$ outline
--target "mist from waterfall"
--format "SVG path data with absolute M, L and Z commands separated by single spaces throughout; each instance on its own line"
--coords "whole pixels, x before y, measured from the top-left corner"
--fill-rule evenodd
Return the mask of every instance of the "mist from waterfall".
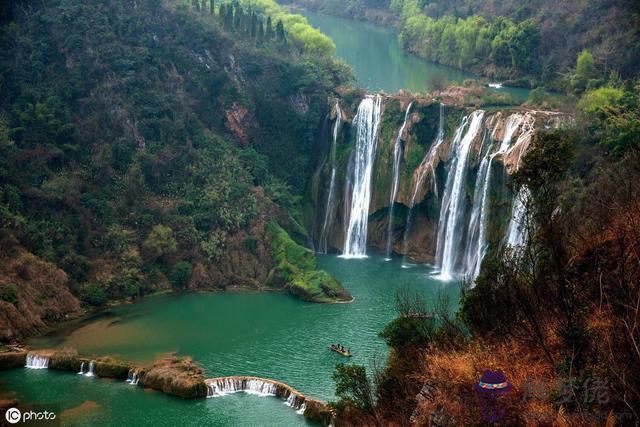
M 464 212 L 464 184 L 466 176 L 468 159 L 472 144 L 482 128 L 485 111 L 479 110 L 472 113 L 469 119 L 465 119 L 459 128 L 451 148 L 452 152 L 452 161 L 450 167 L 441 207 L 438 229 L 438 240 L 436 258 L 436 264 L 439 271 L 439 279 L 444 280 L 450 280 L 461 272 L 457 269 L 462 245 L 463 231 L 462 221 Z M 461 136 L 468 120 L 469 126 L 463 138 Z
M 366 97 L 360 104 L 354 122 L 356 130 L 356 144 L 353 154 L 353 174 L 350 181 L 352 189 L 348 225 L 346 229 L 343 258 L 361 258 L 366 257 L 366 249 L 369 207 L 371 199 L 371 187 L 378 131 L 381 115 L 382 99 L 380 95 Z
M 338 101 L 336 101 L 336 118 L 333 130 L 333 139 L 330 152 L 331 170 L 330 184 L 329 189 L 320 239 L 319 250 L 321 253 L 326 254 L 328 249 L 328 241 L 329 225 L 334 206 L 336 179 L 337 170 L 336 163 L 336 155 L 337 141 L 342 118 L 342 113 Z
M 396 196 L 398 191 L 400 166 L 403 152 L 402 136 L 406 126 L 409 115 L 413 102 L 411 102 L 408 107 L 405 114 L 403 123 L 398 133 L 394 147 L 393 166 L 392 179 L 389 203 L 389 212 L 387 232 L 386 255 L 386 259 L 390 260 L 392 246 L 393 224 L 393 220 L 395 201 Z

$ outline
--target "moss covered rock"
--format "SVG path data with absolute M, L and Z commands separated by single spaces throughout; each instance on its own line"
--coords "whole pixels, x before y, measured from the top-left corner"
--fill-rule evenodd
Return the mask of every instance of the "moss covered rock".
M 151 366 L 142 370 L 140 374 L 139 384 L 183 399 L 189 399 L 207 396 L 207 388 L 202 369 L 192 362 L 191 358 L 182 358 L 171 356 L 166 358 L 156 360 Z
M 314 254 L 308 249 L 303 247 L 292 240 L 288 233 L 275 222 L 270 222 L 267 226 L 267 230 L 277 265 L 269 283 L 273 286 L 286 288 L 291 294 L 307 301 L 326 303 L 350 301 L 352 297 L 342 286 L 339 282 L 325 271 L 318 269 Z

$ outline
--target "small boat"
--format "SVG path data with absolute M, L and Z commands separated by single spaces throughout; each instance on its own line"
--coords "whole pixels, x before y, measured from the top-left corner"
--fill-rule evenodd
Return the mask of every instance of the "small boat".
M 329 349 L 338 353 L 344 357 L 352 357 L 352 355 L 348 349 L 345 349 L 340 347 L 336 344 L 333 344 L 329 346 Z

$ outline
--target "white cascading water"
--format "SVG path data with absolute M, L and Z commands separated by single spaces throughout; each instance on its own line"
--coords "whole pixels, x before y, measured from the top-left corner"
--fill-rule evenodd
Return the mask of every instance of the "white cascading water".
M 82 362 L 81 363 L 80 369 L 78 373 L 80 375 L 84 375 L 84 368 L 85 364 L 86 363 Z
M 529 189 L 524 185 L 519 191 L 514 199 L 511 218 L 507 229 L 506 238 L 506 245 L 516 248 L 523 246 L 526 242 L 528 237 L 528 228 L 526 224 L 526 208 L 531 196 Z
M 440 103 L 439 120 L 439 126 L 436 138 L 430 149 L 425 156 L 418 168 L 418 173 L 413 190 L 404 230 L 403 241 L 403 252 L 407 254 L 407 246 L 413 220 L 413 209 L 415 206 L 418 193 L 424 183 L 428 173 L 430 172 L 432 176 L 432 186 L 435 194 L 437 195 L 437 185 L 435 172 L 435 168 L 433 164 L 435 158 L 444 140 L 444 105 Z
M 336 150 L 337 140 L 339 133 L 339 129 L 341 125 L 342 113 L 338 101 L 336 101 L 336 119 L 333 130 L 333 139 L 330 153 L 331 167 L 331 173 L 329 190 L 328 194 L 320 240 L 320 252 L 326 255 L 328 248 L 328 241 L 329 223 L 334 207 L 335 190 L 337 169 L 336 164 Z
M 437 265 L 440 271 L 438 277 L 442 280 L 449 280 L 458 274 L 456 270 L 458 262 L 462 237 L 462 213 L 464 209 L 464 184 L 467 168 L 468 159 L 471 146 L 481 129 L 485 112 L 479 109 L 471 114 L 469 127 L 463 138 L 457 138 L 452 145 L 453 158 L 448 177 L 441 209 L 438 230 L 438 252 L 436 256 Z
M 481 162 L 476 181 L 474 200 L 469 225 L 465 259 L 464 273 L 468 278 L 475 279 L 479 274 L 482 261 L 486 253 L 488 243 L 486 238 L 488 209 L 488 195 L 491 183 L 491 173 L 493 160 L 499 155 L 505 154 L 509 148 L 514 135 L 523 124 L 525 119 L 524 115 L 516 113 L 508 117 L 505 125 L 504 134 L 497 152 L 492 152 L 490 147 L 486 152 Z
M 403 150 L 402 141 L 402 136 L 406 126 L 409 115 L 413 102 L 411 102 L 406 111 L 403 123 L 399 131 L 395 142 L 394 149 L 393 166 L 392 179 L 389 203 L 389 212 L 387 232 L 386 255 L 386 259 L 390 260 L 392 244 L 393 224 L 393 216 L 396 196 L 398 191 L 399 181 L 400 164 L 402 157 Z
M 351 180 L 352 190 L 348 224 L 346 233 L 342 258 L 366 258 L 366 248 L 369 208 L 371 197 L 371 188 L 378 130 L 381 116 L 382 98 L 379 94 L 375 96 L 367 96 L 361 103 L 354 121 L 357 135 L 353 161 L 353 176 Z
M 467 232 L 467 243 L 465 247 L 464 268 L 464 273 L 466 277 L 473 273 L 474 279 L 476 268 L 480 267 L 481 260 L 479 255 L 482 251 L 482 228 L 481 224 L 482 220 L 482 202 L 490 163 L 490 154 L 492 146 L 491 136 L 489 136 L 487 130 L 485 131 L 480 151 L 482 154 L 486 149 L 486 153 L 482 158 L 476 177 L 474 197 Z
M 262 396 L 276 396 L 277 390 L 277 386 L 273 383 L 257 379 L 244 379 L 225 378 L 207 382 L 208 389 L 207 394 L 208 398 L 221 397 L 230 394 L 242 392 Z
M 49 364 L 49 357 L 42 356 L 35 354 L 28 354 L 26 357 L 26 363 L 25 367 L 32 369 L 47 369 Z
M 90 361 L 87 372 L 84 375 L 88 377 L 93 377 L 94 375 L 95 362 L 94 361 Z
M 128 374 L 128 378 L 126 381 L 126 382 L 131 384 L 132 385 L 138 385 L 139 381 L 139 376 L 137 371 L 132 369 L 131 369 Z
M 291 392 L 289 392 L 289 394 L 285 402 L 284 402 L 286 405 L 291 407 L 297 410 L 301 410 L 303 411 L 298 413 L 303 413 L 306 408 L 305 399 L 298 395 L 298 394 Z

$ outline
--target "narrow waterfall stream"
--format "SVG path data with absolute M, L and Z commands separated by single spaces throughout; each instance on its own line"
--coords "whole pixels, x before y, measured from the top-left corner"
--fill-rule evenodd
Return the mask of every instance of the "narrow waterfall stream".
M 444 105 L 440 103 L 439 114 L 439 125 L 436 139 L 418 167 L 414 175 L 414 182 L 412 196 L 405 224 L 405 228 L 403 236 L 403 250 L 406 255 L 407 251 L 407 246 L 413 220 L 413 210 L 415 206 L 418 193 L 424 184 L 428 174 L 431 173 L 432 179 L 432 188 L 437 197 L 437 186 L 434 161 L 441 146 L 444 141 Z
M 321 253 L 326 254 L 328 249 L 328 241 L 329 225 L 334 208 L 334 204 L 337 168 L 336 165 L 336 146 L 342 119 L 342 112 L 340 108 L 339 101 L 336 101 L 336 118 L 333 130 L 333 138 L 330 153 L 331 169 L 331 173 L 329 190 L 321 233 L 319 249 Z
M 459 273 L 456 269 L 460 253 L 460 248 L 463 236 L 461 223 L 464 206 L 464 196 L 463 191 L 468 159 L 472 143 L 478 135 L 481 129 L 485 112 L 479 109 L 471 114 L 469 127 L 464 137 L 460 139 L 462 132 L 459 128 L 458 136 L 452 145 L 453 158 L 442 203 L 438 231 L 438 251 L 436 255 L 436 263 L 439 270 L 439 280 L 449 280 Z M 466 123 L 462 123 L 461 128 L 465 127 Z
M 352 190 L 348 225 L 346 231 L 343 255 L 344 258 L 361 258 L 366 257 L 366 250 L 369 207 L 371 199 L 371 187 L 377 139 L 382 108 L 382 98 L 379 94 L 374 96 L 368 96 L 361 102 L 354 120 L 354 125 L 356 129 L 356 144 L 353 155 L 353 168 L 351 180 Z
M 389 206 L 389 215 L 387 231 L 386 256 L 386 260 L 390 260 L 392 245 L 393 223 L 393 219 L 395 200 L 398 190 L 400 167 L 403 151 L 402 136 L 406 126 L 409 115 L 413 102 L 411 102 L 406 111 L 403 123 L 398 133 L 394 146 L 393 169 Z
M 481 264 L 486 252 L 488 244 L 486 236 L 488 213 L 488 195 L 491 184 L 491 170 L 493 161 L 497 156 L 506 153 L 511 144 L 514 135 L 521 126 L 524 120 L 524 116 L 517 113 L 509 116 L 506 122 L 503 136 L 500 146 L 496 152 L 492 152 L 493 134 L 490 138 L 489 146 L 481 162 L 476 180 L 475 191 L 471 215 L 469 225 L 464 267 L 463 272 L 467 277 L 474 279 L 479 275 Z
M 507 230 L 506 237 L 506 244 L 514 248 L 520 247 L 525 244 L 528 237 L 528 230 L 526 222 L 526 208 L 531 196 L 529 189 L 524 185 L 519 191 L 516 196 L 513 203 L 512 214 Z

